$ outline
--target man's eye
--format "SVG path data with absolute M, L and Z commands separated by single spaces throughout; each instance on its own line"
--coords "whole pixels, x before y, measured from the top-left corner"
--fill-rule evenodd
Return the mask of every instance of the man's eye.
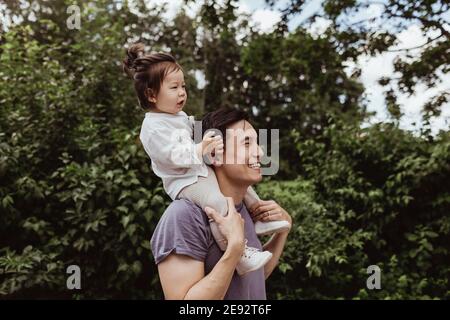
M 171 89 L 176 89 L 178 87 L 171 87 Z

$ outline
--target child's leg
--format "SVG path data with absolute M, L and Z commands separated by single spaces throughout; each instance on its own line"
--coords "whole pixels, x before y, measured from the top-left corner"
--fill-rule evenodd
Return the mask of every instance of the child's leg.
M 248 208 L 249 208 L 258 201 L 260 200 L 259 196 L 257 194 L 252 187 L 253 186 L 249 186 L 247 190 L 247 192 L 244 197 L 244 202 L 248 210 Z
M 199 177 L 197 182 L 184 188 L 177 197 L 180 198 L 184 198 L 189 200 L 200 206 L 204 210 L 207 206 L 214 209 L 223 216 L 226 216 L 228 212 L 228 204 L 226 199 L 221 193 L 214 171 L 208 165 L 208 177 Z M 220 231 L 217 225 L 214 221 L 210 221 L 210 225 L 213 237 L 218 244 L 220 249 L 224 251 L 226 248 L 226 240 Z

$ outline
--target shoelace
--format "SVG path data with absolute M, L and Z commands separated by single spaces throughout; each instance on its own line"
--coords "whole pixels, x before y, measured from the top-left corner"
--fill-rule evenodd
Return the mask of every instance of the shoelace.
M 249 258 L 253 255 L 258 252 L 260 252 L 260 250 L 256 248 L 252 247 L 248 247 L 247 244 L 247 239 L 245 243 L 246 247 L 246 251 L 245 249 L 243 255 L 245 256 L 243 257 Z

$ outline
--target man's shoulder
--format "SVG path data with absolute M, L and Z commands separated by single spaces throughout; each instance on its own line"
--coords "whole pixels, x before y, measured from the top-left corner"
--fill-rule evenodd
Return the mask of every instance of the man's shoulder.
M 190 201 L 186 200 L 174 200 L 167 208 L 161 218 L 156 227 L 151 239 L 151 248 L 157 265 L 160 262 L 166 257 L 173 252 L 186 255 L 200 261 L 204 261 L 208 251 L 211 241 L 211 237 L 208 226 L 208 221 L 206 215 L 201 208 Z
M 181 211 L 185 210 L 194 211 L 198 212 L 199 210 L 201 213 L 202 209 L 200 207 L 193 202 L 189 200 L 185 199 L 177 199 L 173 201 L 172 201 L 170 205 L 166 208 L 166 212 L 175 212 L 172 214 L 176 214 Z

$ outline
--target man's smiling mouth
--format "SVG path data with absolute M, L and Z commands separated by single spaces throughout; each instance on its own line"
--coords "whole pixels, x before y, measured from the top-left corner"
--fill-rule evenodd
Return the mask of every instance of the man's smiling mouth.
M 261 164 L 260 162 L 256 162 L 254 163 L 248 164 L 249 167 L 253 169 L 257 169 L 261 168 Z

